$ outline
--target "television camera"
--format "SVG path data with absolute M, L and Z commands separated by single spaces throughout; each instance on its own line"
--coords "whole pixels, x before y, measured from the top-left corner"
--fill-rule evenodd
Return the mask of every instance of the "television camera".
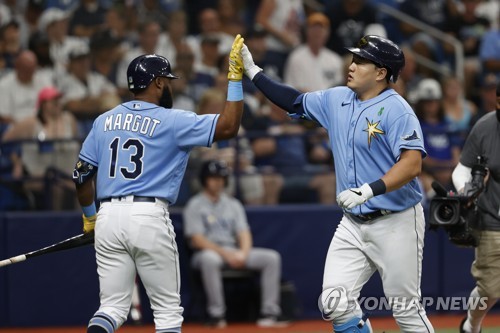
M 451 191 L 447 192 L 445 188 L 437 182 L 433 182 L 432 186 L 437 195 L 431 200 L 430 207 L 430 216 L 429 221 L 431 229 L 436 229 L 442 227 L 447 233 L 451 242 L 459 246 L 470 247 L 477 247 L 479 240 L 478 232 L 479 226 L 479 216 L 477 204 L 477 200 L 484 188 L 484 180 L 487 173 L 486 162 L 486 158 L 478 155 L 476 164 L 472 168 L 471 173 L 472 177 L 470 181 L 465 184 L 463 193 L 459 194 Z

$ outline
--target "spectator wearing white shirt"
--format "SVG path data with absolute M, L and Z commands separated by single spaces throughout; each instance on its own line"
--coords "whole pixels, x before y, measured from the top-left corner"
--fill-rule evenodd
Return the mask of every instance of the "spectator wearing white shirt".
M 170 62 L 172 68 L 176 68 L 176 60 L 177 50 L 180 46 L 186 42 L 187 32 L 187 19 L 186 12 L 179 10 L 180 11 L 175 11 L 169 14 L 169 18 L 166 23 L 166 31 L 162 32 L 160 35 L 158 43 L 159 44 L 158 49 L 162 50 L 160 54 L 166 57 Z
M 40 17 L 38 23 L 39 32 L 46 33 L 50 43 L 50 55 L 55 67 L 56 76 L 63 76 L 65 73 L 69 54 L 73 49 L 81 47 L 88 44 L 86 40 L 76 37 L 68 35 L 68 21 L 70 17 L 69 13 L 57 8 L 49 8 L 44 11 Z
M 120 103 L 120 99 L 114 84 L 101 74 L 95 71 L 91 70 L 89 48 L 74 49 L 69 55 L 68 74 L 58 81 L 60 89 L 63 95 L 62 100 L 64 109 L 73 113 L 78 120 L 81 137 L 85 137 L 91 129 L 94 119 L 99 115 Z
M 14 62 L 14 71 L 4 75 L 0 80 L 0 113 L 0 123 L 10 123 L 17 122 L 35 114 L 37 97 L 40 90 L 51 83 L 47 75 L 43 75 L 38 69 L 38 63 L 35 55 L 32 51 L 26 50 L 20 53 L 16 58 Z
M 301 29 L 305 19 L 304 0 L 261 0 L 256 13 L 255 22 L 257 26 L 262 28 L 268 32 L 266 38 L 267 48 L 266 61 L 269 65 L 273 65 L 278 76 L 283 79 L 284 65 L 290 52 L 301 43 Z
M 81 145 L 76 140 L 78 139 L 76 121 L 72 114 L 63 110 L 60 102 L 61 96 L 60 92 L 55 88 L 51 86 L 47 86 L 41 89 L 37 97 L 37 109 L 34 114 L 9 127 L 3 136 L 2 140 L 6 142 L 20 140 L 38 140 L 34 141 L 21 142 L 21 156 L 11 157 L 14 165 L 13 170 L 13 178 L 19 178 L 23 175 L 20 170 L 25 169 L 29 176 L 42 177 L 50 167 L 54 167 L 65 173 L 69 176 L 73 167 Z M 55 140 L 60 139 L 73 139 L 76 141 L 59 142 L 48 143 L 44 148 L 40 147 L 40 142 Z
M 288 58 L 285 66 L 284 77 L 285 83 L 305 92 L 325 89 L 342 84 L 344 83 L 343 60 L 341 56 L 325 47 L 330 31 L 330 20 L 323 14 L 318 12 L 312 14 L 307 18 L 306 33 L 306 42 L 294 49 Z

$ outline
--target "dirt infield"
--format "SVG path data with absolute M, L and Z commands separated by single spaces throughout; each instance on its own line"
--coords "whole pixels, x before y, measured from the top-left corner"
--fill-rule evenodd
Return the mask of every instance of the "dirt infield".
M 252 324 L 246 323 L 229 323 L 228 327 L 224 329 L 213 329 L 195 324 L 187 324 L 183 326 L 183 333 L 242 333 L 265 332 L 275 332 L 279 333 L 283 332 L 292 333 L 331 333 L 331 327 L 328 322 L 320 321 L 298 321 L 285 328 L 279 328 L 267 329 L 259 328 Z M 85 327 L 46 327 L 42 328 L 6 328 L 0 329 L 0 333 L 85 333 Z M 430 319 L 438 333 L 453 332 L 458 332 L 458 326 L 463 316 L 451 315 L 449 316 L 430 316 Z M 392 330 L 397 330 L 398 328 L 393 318 L 375 318 L 371 319 L 372 325 L 374 329 L 374 333 L 381 333 L 385 331 L 387 333 Z M 488 315 L 483 324 L 483 333 L 490 332 L 500 332 L 500 314 Z M 143 326 L 124 326 L 117 331 L 121 333 L 153 333 L 155 328 L 151 325 L 145 325 Z

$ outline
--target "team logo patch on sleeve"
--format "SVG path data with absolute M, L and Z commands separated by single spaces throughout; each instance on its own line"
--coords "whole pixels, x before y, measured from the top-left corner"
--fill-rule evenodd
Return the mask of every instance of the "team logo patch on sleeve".
M 367 124 L 367 128 L 362 131 L 364 131 L 368 133 L 368 143 L 369 149 L 371 146 L 372 138 L 378 139 L 378 135 L 385 135 L 385 133 L 382 129 L 378 128 L 380 121 L 374 122 L 373 123 L 367 118 L 366 117 Z
M 420 139 L 417 133 L 416 134 L 416 130 L 414 130 L 412 134 L 401 137 L 402 140 L 409 141 L 416 140 Z

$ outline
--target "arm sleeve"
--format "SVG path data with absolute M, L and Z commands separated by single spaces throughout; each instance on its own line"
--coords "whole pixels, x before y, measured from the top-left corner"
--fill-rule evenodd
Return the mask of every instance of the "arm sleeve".
M 452 180 L 456 190 L 460 192 L 464 188 L 466 183 L 470 181 L 471 177 L 471 168 L 467 167 L 460 163 L 458 163 L 458 164 L 455 168 L 452 174 Z
M 292 87 L 273 81 L 261 71 L 252 79 L 254 83 L 270 101 L 285 110 L 293 117 L 302 117 L 304 114 L 304 109 L 302 105 L 302 99 L 304 94 Z

